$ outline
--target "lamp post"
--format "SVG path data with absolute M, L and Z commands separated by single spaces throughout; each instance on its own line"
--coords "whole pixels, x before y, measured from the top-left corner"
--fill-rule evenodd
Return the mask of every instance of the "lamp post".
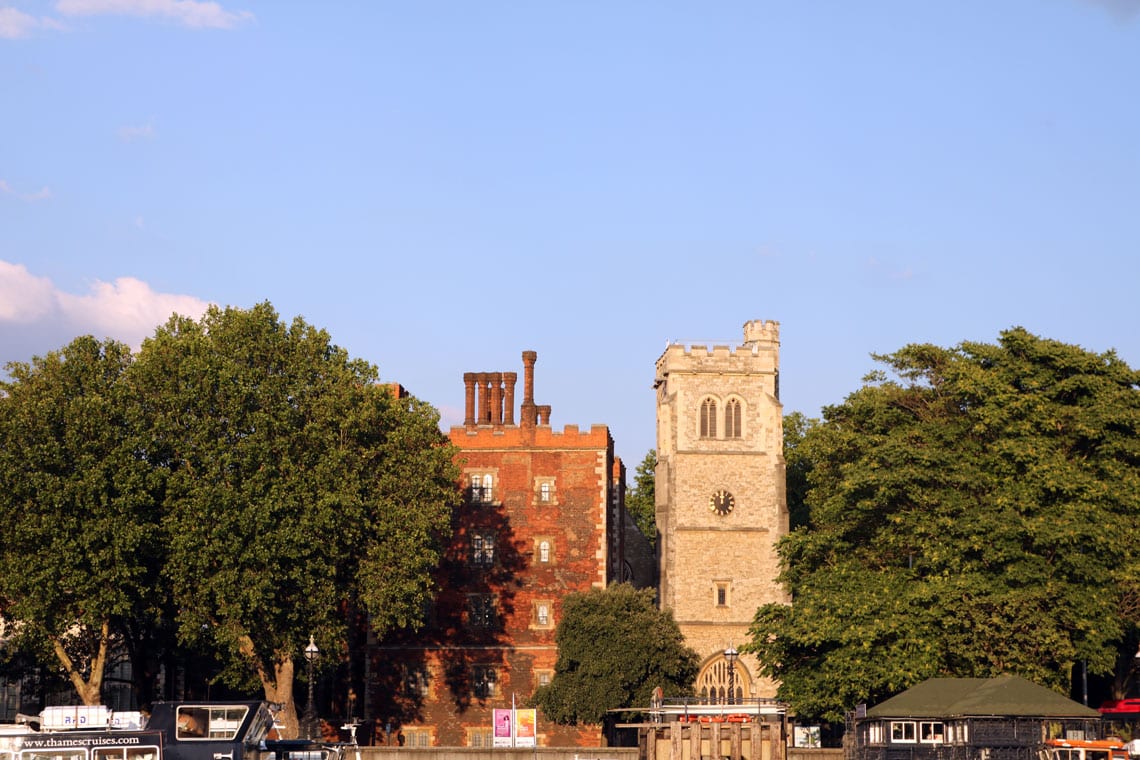
M 731 644 L 723 653 L 728 665 L 728 704 L 735 704 L 735 662 L 738 657 L 738 652 Z
M 310 740 L 316 739 L 317 720 L 314 699 L 313 665 L 315 660 L 320 657 L 320 652 L 311 634 L 310 640 L 304 651 L 307 664 L 308 694 L 308 700 L 302 720 L 302 731 L 305 737 Z

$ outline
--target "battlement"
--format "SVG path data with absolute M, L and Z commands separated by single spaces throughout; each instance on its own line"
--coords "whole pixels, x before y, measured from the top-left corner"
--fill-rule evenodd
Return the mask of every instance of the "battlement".
M 560 431 L 541 425 L 533 427 L 517 426 L 506 427 L 474 426 L 453 426 L 448 435 L 452 443 L 466 450 L 518 449 L 522 448 L 560 450 L 583 449 L 608 450 L 614 445 L 607 425 L 593 424 L 588 431 L 582 431 L 578 425 L 567 425 Z
M 768 344 L 772 346 L 779 346 L 779 322 L 772 320 L 753 320 L 743 324 L 745 344 Z
M 744 340 L 739 344 L 734 345 L 727 342 L 702 341 L 690 340 L 686 341 L 676 340 L 670 342 L 657 362 L 657 367 L 659 379 L 671 369 L 679 369 L 685 365 L 691 369 L 712 371 L 716 368 L 745 363 L 749 372 L 777 372 L 779 364 L 779 322 L 771 320 L 754 320 L 745 323 L 743 327 Z

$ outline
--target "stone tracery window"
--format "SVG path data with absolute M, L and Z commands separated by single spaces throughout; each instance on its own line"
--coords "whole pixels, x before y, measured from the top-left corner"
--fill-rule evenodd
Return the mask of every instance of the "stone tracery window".
M 734 694 L 729 695 L 729 666 L 727 661 L 722 655 L 706 665 L 697 680 L 696 691 L 702 702 L 714 704 L 741 703 L 745 694 L 750 692 L 751 679 L 744 664 L 737 659 L 732 680 Z
M 739 399 L 731 399 L 726 403 L 725 412 L 725 438 L 742 438 L 742 429 L 741 424 L 742 420 L 741 405 Z
M 708 398 L 703 401 L 701 405 L 700 416 L 700 438 L 715 438 L 717 435 L 717 403 L 714 399 Z

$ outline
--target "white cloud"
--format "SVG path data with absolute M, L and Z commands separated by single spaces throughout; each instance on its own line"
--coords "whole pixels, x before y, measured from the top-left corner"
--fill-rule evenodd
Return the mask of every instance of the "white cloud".
M 213 28 L 228 29 L 253 19 L 253 14 L 245 11 L 227 11 L 219 3 L 205 0 L 59 0 L 56 5 L 57 11 L 66 16 L 116 15 L 160 18 L 193 28 Z
M 43 319 L 53 311 L 54 290 L 49 279 L 32 276 L 25 267 L 0 260 L 0 323 L 28 324 Z
M 79 335 L 91 334 L 100 339 L 111 338 L 125 342 L 135 349 L 174 313 L 198 319 L 210 304 L 194 296 L 155 292 L 147 283 L 132 277 L 120 277 L 111 282 L 95 281 L 86 294 L 71 294 L 58 289 L 49 278 L 32 275 L 25 266 L 0 260 L 0 366 L 10 361 L 24 361 L 62 347 Z
M 44 200 L 51 197 L 51 192 L 49 188 L 45 186 L 38 191 L 30 193 L 22 193 L 15 190 L 4 180 L 0 178 L 0 194 L 12 196 L 25 201 L 31 201 Z
M 34 17 L 15 8 L 7 7 L 0 7 L 0 39 L 15 39 L 25 37 L 42 24 Z

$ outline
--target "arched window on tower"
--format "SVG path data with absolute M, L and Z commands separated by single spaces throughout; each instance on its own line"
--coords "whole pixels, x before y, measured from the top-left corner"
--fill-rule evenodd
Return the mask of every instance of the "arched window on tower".
M 742 438 L 741 420 L 742 421 L 741 405 L 738 399 L 731 399 L 726 403 L 725 414 L 725 438 Z
M 711 399 L 706 399 L 701 403 L 700 422 L 700 438 L 715 438 L 717 435 L 717 404 L 715 400 Z

